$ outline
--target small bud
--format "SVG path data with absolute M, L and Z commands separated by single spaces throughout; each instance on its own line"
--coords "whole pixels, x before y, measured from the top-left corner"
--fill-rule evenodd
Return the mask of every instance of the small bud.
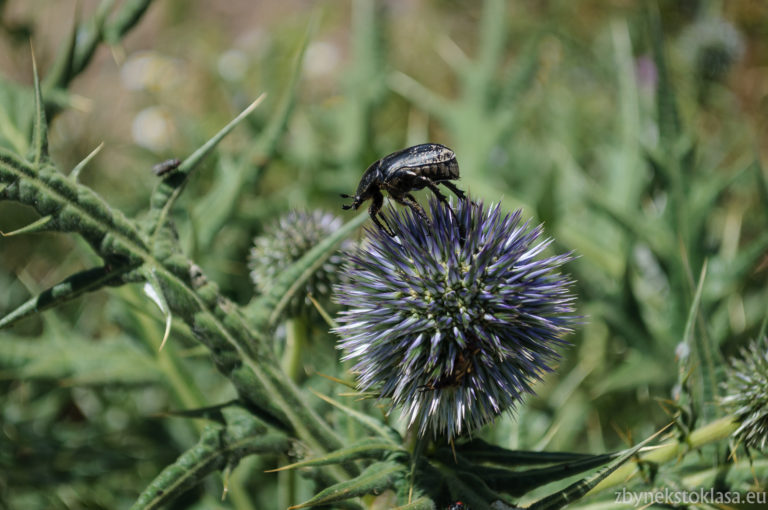
M 752 341 L 747 348 L 740 351 L 741 356 L 732 358 L 727 371 L 727 378 L 723 386 L 725 396 L 721 400 L 721 404 L 731 413 L 735 415 L 740 425 L 734 435 L 747 447 L 765 451 L 768 444 L 768 338 L 764 337 L 761 341 Z
M 268 293 L 277 276 L 287 267 L 298 260 L 316 245 L 341 227 L 341 221 L 337 216 L 318 210 L 311 212 L 292 211 L 267 227 L 262 235 L 255 238 L 249 257 L 250 276 L 260 294 Z M 332 284 L 338 280 L 337 275 L 344 258 L 337 251 L 310 277 L 304 288 L 293 297 L 287 308 L 286 314 L 295 316 L 314 308 L 308 297 L 309 293 L 318 300 L 330 295 Z M 348 249 L 351 243 L 347 243 L 346 248 L 342 244 L 342 249 Z
M 740 59 L 744 51 L 744 45 L 743 38 L 737 29 L 730 23 L 723 19 L 715 17 L 709 17 L 697 21 L 687 27 L 681 36 L 680 43 L 682 53 L 692 66 L 699 78 L 706 81 L 719 81 L 723 80 L 734 63 Z

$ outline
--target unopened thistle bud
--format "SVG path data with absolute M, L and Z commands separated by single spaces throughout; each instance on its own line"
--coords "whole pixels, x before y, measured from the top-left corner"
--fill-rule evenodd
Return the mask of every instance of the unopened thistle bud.
M 250 276 L 260 294 L 268 293 L 276 278 L 284 269 L 299 259 L 316 245 L 341 227 L 342 221 L 332 214 L 318 210 L 312 212 L 294 211 L 290 212 L 266 227 L 264 233 L 255 239 L 249 255 Z M 307 295 L 319 298 L 330 296 L 331 285 L 337 281 L 337 274 L 344 258 L 337 251 L 310 277 L 303 290 L 293 297 L 287 308 L 286 313 L 294 317 L 313 306 Z M 345 248 L 349 249 L 351 243 Z
M 690 63 L 700 79 L 711 81 L 720 81 L 726 77 L 729 70 L 741 57 L 744 51 L 744 45 L 743 38 L 738 30 L 725 19 L 714 17 L 708 17 L 696 21 L 688 27 L 683 33 L 680 40 L 681 49 L 684 56 Z
M 434 199 L 430 200 L 431 225 L 408 210 L 388 213 L 387 221 L 397 235 L 396 239 L 377 229 L 368 231 L 369 238 L 351 258 L 334 296 L 346 309 L 340 313 L 338 331 L 345 360 L 353 360 L 360 390 L 377 392 L 383 398 L 390 398 L 393 406 L 401 408 L 410 426 L 415 427 L 422 436 L 428 432 L 449 439 L 476 430 L 517 405 L 558 358 L 557 349 L 575 321 L 570 279 L 557 272 L 571 255 L 538 257 L 552 241 L 541 237 L 541 226 L 529 230 L 528 223 L 521 224 L 521 211 L 505 216 L 497 204 L 488 208 L 463 199 L 455 205 L 456 219 L 446 206 Z
M 764 451 L 768 445 L 768 339 L 764 337 L 761 341 L 752 341 L 747 348 L 741 350 L 741 356 L 732 358 L 727 371 L 727 378 L 723 386 L 725 396 L 721 400 L 722 405 L 737 418 L 739 426 L 735 433 L 736 438 L 748 447 Z

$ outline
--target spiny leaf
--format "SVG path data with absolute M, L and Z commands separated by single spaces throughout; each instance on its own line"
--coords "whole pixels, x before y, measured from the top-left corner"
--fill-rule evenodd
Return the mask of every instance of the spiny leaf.
M 200 200 L 193 210 L 193 221 L 197 228 L 197 237 L 201 246 L 208 246 L 221 228 L 231 216 L 245 187 L 244 182 L 252 183 L 253 179 L 248 177 L 259 172 L 274 155 L 279 141 L 285 130 L 295 105 L 306 50 L 318 24 L 318 16 L 313 16 L 295 55 L 291 75 L 278 102 L 276 110 L 270 117 L 269 121 L 252 145 L 252 149 L 242 156 L 237 164 L 230 164 L 216 181 L 213 190 Z M 253 161 L 259 162 L 257 168 L 253 168 Z
M 99 153 L 104 146 L 104 142 L 101 142 L 92 152 L 76 165 L 70 173 L 68 177 L 74 181 L 74 182 L 78 182 L 79 176 L 84 167 Z
M 80 296 L 84 293 L 94 291 L 107 285 L 113 284 L 120 281 L 120 276 L 131 269 L 131 266 L 121 265 L 123 266 L 104 266 L 83 271 L 75 274 L 39 294 L 0 319 L 0 329 L 8 327 L 25 317 L 52 307 Z
M 681 127 L 676 102 L 675 91 L 670 79 L 664 48 L 661 22 L 658 7 L 654 6 L 647 7 L 647 13 L 653 56 L 658 76 L 658 83 L 656 95 L 659 135 L 659 139 L 667 154 L 680 135 Z
M 699 406 L 702 410 L 702 415 L 705 421 L 710 421 L 715 415 L 714 401 L 718 385 L 716 367 L 722 365 L 722 360 L 718 350 L 712 343 L 711 338 L 703 331 L 699 331 L 693 340 L 697 360 L 700 388 L 701 392 Z M 694 324 L 697 320 L 707 271 L 707 261 L 705 260 L 702 267 L 693 301 L 690 308 L 682 341 L 691 347 Z
M 301 504 L 289 507 L 290 510 L 330 504 L 351 499 L 357 497 L 380 492 L 393 486 L 397 478 L 401 478 L 404 473 L 404 467 L 394 462 L 377 462 L 369 466 L 355 478 L 334 485 L 323 490 L 307 501 Z
M 514 496 L 520 496 L 535 488 L 576 475 L 590 469 L 600 466 L 617 457 L 620 454 L 602 454 L 598 455 L 590 455 L 583 459 L 563 462 L 548 467 L 535 469 L 517 470 L 473 464 L 468 467 L 462 467 L 461 472 L 478 476 L 491 489 L 505 492 Z
M 33 125 L 31 154 L 31 158 L 37 168 L 38 166 L 48 158 L 48 149 L 47 126 L 40 82 L 34 52 L 32 52 L 32 61 L 34 81 L 35 109 L 35 115 Z
M 550 452 L 510 450 L 488 443 L 481 439 L 474 439 L 467 442 L 456 445 L 455 450 L 468 460 L 479 463 L 489 463 L 509 467 L 513 467 L 564 462 L 582 461 L 593 457 L 594 455 L 565 452 Z
M 123 3 L 117 13 L 113 16 L 113 20 L 104 28 L 104 39 L 108 44 L 113 45 L 118 44 L 121 39 L 131 28 L 137 24 L 151 4 L 152 0 L 132 0 Z
M 392 437 L 397 434 L 391 429 L 387 427 L 384 423 L 370 415 L 357 411 L 334 400 L 327 396 L 310 389 L 313 394 L 332 405 L 359 422 L 383 438 L 387 438 L 394 444 L 400 444 L 400 437 Z
M 588 492 L 622 465 L 628 460 L 634 456 L 646 445 L 667 428 L 667 426 L 635 446 L 622 452 L 616 461 L 609 466 L 592 475 L 584 478 L 570 485 L 563 490 L 541 499 L 528 507 L 531 510 L 557 510 L 574 501 L 582 497 Z
M 180 417 L 204 419 L 224 424 L 225 422 L 222 410 L 226 409 L 230 407 L 239 405 L 239 400 L 234 399 L 220 404 L 219 404 L 193 409 L 175 410 L 167 411 L 161 414 L 164 416 L 176 416 Z
M 387 83 L 392 90 L 434 117 L 446 120 L 447 112 L 450 112 L 452 106 L 450 102 L 423 85 L 412 77 L 401 72 L 393 72 L 388 78 Z
M 652 221 L 640 217 L 620 208 L 610 200 L 606 193 L 596 187 L 588 187 L 587 196 L 591 204 L 597 209 L 609 215 L 621 227 L 629 233 L 632 237 L 636 237 L 647 243 L 659 259 L 667 260 L 676 256 L 674 237 L 669 231 L 665 223 L 658 219 Z
M 400 506 L 395 507 L 393 510 L 435 510 L 436 506 L 433 500 L 432 500 L 427 497 L 421 497 L 414 500 L 410 503 Z
M 164 224 L 171 208 L 182 191 L 189 175 L 218 144 L 227 135 L 263 101 L 266 94 L 262 94 L 236 117 L 204 144 L 183 160 L 177 169 L 165 179 L 161 181 L 152 196 L 151 204 L 154 214 L 152 218 L 151 233 L 159 232 Z
M 138 348 L 127 337 L 108 338 L 97 341 L 84 340 L 72 331 L 57 333 L 46 331 L 43 335 L 37 338 L 6 337 L 0 344 L 0 364 L 9 366 L 1 377 L 11 377 L 17 379 L 44 379 L 70 385 L 131 385 L 157 383 L 162 380 L 162 374 L 154 359 Z
M 43 88 L 48 92 L 55 88 L 64 89 L 74 75 L 73 68 L 77 43 L 79 11 L 80 11 L 80 3 L 75 3 L 73 21 L 69 34 L 67 43 L 60 45 L 60 49 L 53 64 L 48 71 L 43 83 Z
M 46 165 L 36 167 L 6 151 L 0 150 L 0 181 L 14 183 L 3 192 L 7 198 L 33 207 L 41 216 L 52 215 L 56 221 L 58 230 L 66 232 L 76 232 L 83 236 L 99 255 L 109 260 L 126 259 L 136 261 L 147 255 L 144 241 L 133 224 L 120 211 L 113 209 L 97 194 L 90 188 L 73 182 L 64 176 L 54 166 Z
M 268 472 L 274 472 L 313 466 L 342 463 L 349 461 L 367 458 L 374 458 L 381 457 L 384 452 L 406 452 L 401 446 L 395 444 L 390 441 L 386 441 L 379 438 L 367 438 L 350 445 L 322 456 L 286 465 L 279 468 L 267 471 Z
M 10 232 L 4 232 L 0 231 L 0 236 L 5 237 L 9 237 L 18 235 L 23 234 L 45 231 L 48 224 L 54 218 L 50 215 L 46 215 L 31 223 L 25 226 Z
M 445 477 L 445 482 L 450 492 L 451 498 L 460 500 L 472 509 L 485 510 L 490 510 L 490 503 L 501 498 L 488 488 L 482 479 L 470 473 L 463 473 L 459 476 L 449 475 Z
M 72 79 L 84 70 L 91 60 L 103 38 L 104 28 L 106 22 L 114 4 L 114 0 L 105 0 L 100 2 L 92 18 L 81 24 L 78 30 L 75 50 L 72 61 L 73 61 L 67 80 L 59 84 L 60 87 L 64 87 L 70 83 Z
M 239 434 L 233 434 L 221 425 L 210 425 L 203 433 L 197 445 L 184 453 L 171 465 L 165 468 L 145 490 L 131 508 L 131 510 L 146 510 L 158 508 L 199 483 L 208 475 L 236 463 L 245 456 L 260 453 L 281 453 L 287 451 L 290 446 L 290 442 L 287 437 L 281 434 L 264 434 L 259 430 L 242 429 Z

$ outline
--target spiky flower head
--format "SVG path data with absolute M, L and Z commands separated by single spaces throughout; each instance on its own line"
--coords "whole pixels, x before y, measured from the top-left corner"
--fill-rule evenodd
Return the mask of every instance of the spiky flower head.
M 529 230 L 528 223 L 521 224 L 521 211 L 503 215 L 498 204 L 487 208 L 464 199 L 453 205 L 456 221 L 446 206 L 432 198 L 429 205 L 432 221 L 431 225 L 407 209 L 385 214 L 397 235 L 396 239 L 377 229 L 368 232 L 369 237 L 347 264 L 342 284 L 336 286 L 335 298 L 347 308 L 338 315 L 340 342 L 346 360 L 354 360 L 360 390 L 377 392 L 382 398 L 391 398 L 393 407 L 400 407 L 410 426 L 415 427 L 422 436 L 428 432 L 448 439 L 480 428 L 505 411 L 512 410 L 558 357 L 556 350 L 575 321 L 571 281 L 557 271 L 571 256 L 538 257 L 552 240 L 541 238 L 541 226 Z M 465 228 L 459 230 L 456 220 Z
M 276 278 L 284 269 L 299 259 L 317 244 L 339 229 L 342 223 L 340 218 L 319 209 L 311 212 L 299 211 L 291 211 L 266 227 L 263 234 L 255 238 L 249 256 L 248 264 L 251 278 L 260 294 L 268 293 Z M 339 269 L 343 262 L 343 256 L 337 251 L 309 278 L 303 291 L 298 292 L 291 300 L 286 309 L 286 313 L 293 316 L 298 315 L 312 307 L 308 294 L 318 298 L 329 296 L 332 284 L 336 282 Z M 351 243 L 347 242 L 340 250 L 350 249 Z
M 681 36 L 680 43 L 682 52 L 687 61 L 692 65 L 699 78 L 711 81 L 720 81 L 726 76 L 732 65 L 740 59 L 744 51 L 744 44 L 742 35 L 731 23 L 724 19 L 717 17 L 705 17 L 688 26 Z
M 725 396 L 721 400 L 722 405 L 730 412 L 735 415 L 740 425 L 734 434 L 745 446 L 765 451 L 768 444 L 768 338 L 764 337 L 761 341 L 752 341 L 747 348 L 741 350 L 741 356 L 732 358 L 727 371 L 727 377 L 723 387 Z

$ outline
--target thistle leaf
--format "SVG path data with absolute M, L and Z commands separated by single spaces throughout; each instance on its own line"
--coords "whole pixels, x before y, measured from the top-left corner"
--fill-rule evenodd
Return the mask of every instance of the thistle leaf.
M 379 438 L 367 438 L 350 445 L 322 456 L 286 465 L 267 472 L 274 472 L 313 466 L 341 463 L 361 459 L 374 458 L 378 458 L 387 452 L 407 452 L 400 446 L 395 444 L 390 441 L 386 441 Z
M 433 500 L 426 497 L 420 497 L 408 504 L 396 507 L 392 510 L 435 510 L 436 506 Z
M 206 428 L 197 444 L 185 452 L 172 464 L 165 468 L 145 490 L 131 508 L 131 510 L 146 510 L 158 508 L 201 482 L 207 475 L 233 465 L 245 456 L 263 453 L 284 453 L 290 446 L 290 440 L 282 434 L 269 433 L 265 434 L 261 428 L 237 427 L 226 428 L 220 425 L 211 425 Z
M 202 246 L 210 246 L 214 237 L 231 216 L 245 187 L 244 182 L 253 181 L 251 176 L 255 173 L 259 173 L 266 163 L 271 160 L 277 148 L 278 142 L 285 131 L 294 108 L 306 49 L 316 30 L 318 16 L 313 16 L 295 55 L 290 78 L 278 102 L 276 109 L 248 152 L 235 164 L 223 165 L 221 175 L 214 183 L 214 188 L 204 197 L 199 202 L 193 210 L 193 221 L 196 226 L 198 242 Z M 255 170 L 253 166 L 254 161 L 260 162 Z
M 0 364 L 6 367 L 1 376 L 25 380 L 36 379 L 50 380 L 69 385 L 92 385 L 96 386 L 109 385 L 131 386 L 162 382 L 163 376 L 154 359 L 136 347 L 128 337 L 105 338 L 98 341 L 84 340 L 71 330 L 56 332 L 46 330 L 42 336 L 34 339 L 10 336 L 0 343 Z
M 535 469 L 517 470 L 479 465 L 472 465 L 464 469 L 464 474 L 473 474 L 477 476 L 491 489 L 507 493 L 513 496 L 521 496 L 533 489 L 555 481 L 562 480 L 602 465 L 618 457 L 620 453 L 611 454 L 589 455 L 582 459 L 562 462 L 551 466 Z
M 694 335 L 694 325 L 697 320 L 707 271 L 707 262 L 706 259 L 702 267 L 693 301 L 690 307 L 682 340 L 696 355 L 695 359 L 688 358 L 696 366 L 700 388 L 698 407 L 703 410 L 702 415 L 705 421 L 710 421 L 715 415 L 714 400 L 717 393 L 718 384 L 716 367 L 722 365 L 722 360 L 718 350 L 712 343 L 711 339 L 703 330 Z M 685 371 L 681 365 L 681 380 Z
M 681 129 L 679 114 L 677 108 L 675 91 L 670 79 L 665 52 L 661 22 L 658 8 L 654 6 L 647 9 L 647 15 L 650 28 L 650 33 L 653 56 L 658 75 L 658 87 L 656 95 L 657 120 L 659 128 L 659 139 L 665 146 L 665 151 L 669 151 L 680 135 Z
M 290 507 L 289 510 L 294 510 L 313 506 L 326 505 L 351 499 L 357 497 L 380 492 L 393 486 L 397 479 L 402 479 L 405 474 L 405 468 L 400 464 L 393 462 L 377 462 L 369 466 L 355 478 L 336 484 L 323 490 L 304 503 Z
M 522 451 L 510 450 L 488 443 L 481 439 L 475 439 L 456 445 L 455 452 L 473 463 L 488 463 L 501 466 L 512 467 L 546 464 L 561 462 L 574 462 L 586 460 L 594 455 L 564 452 Z
M 452 111 L 452 106 L 450 102 L 437 94 L 410 76 L 400 72 L 394 72 L 388 78 L 387 82 L 389 86 L 393 91 L 412 103 L 418 106 L 432 116 L 445 121 L 448 113 Z
M 266 94 L 261 94 L 258 98 L 210 139 L 180 163 L 177 169 L 165 179 L 161 180 L 154 192 L 151 200 L 152 214 L 150 220 L 151 234 L 156 234 L 164 224 L 176 199 L 180 196 L 189 175 L 218 144 L 264 100 Z
M 401 438 L 397 437 L 397 433 L 385 425 L 384 423 L 370 415 L 357 411 L 334 400 L 327 396 L 310 389 L 313 394 L 342 411 L 349 416 L 379 435 L 379 437 L 386 438 L 393 444 L 401 444 Z
M 445 482 L 453 499 L 459 499 L 470 507 L 469 508 L 481 510 L 490 508 L 489 503 L 501 499 L 499 495 L 493 492 L 480 477 L 478 477 L 471 473 L 462 473 L 461 476 L 450 475 L 445 477 Z
M 123 265 L 121 266 L 105 266 L 87 270 L 74 274 L 31 299 L 0 319 L 0 329 L 7 328 L 23 318 L 33 314 L 61 304 L 85 293 L 97 290 L 105 286 L 120 282 L 120 277 L 132 267 Z
M 62 44 L 53 64 L 48 71 L 43 83 L 43 87 L 48 93 L 54 89 L 64 89 L 69 82 L 74 76 L 73 69 L 77 45 L 78 25 L 80 7 L 77 2 L 75 6 L 72 26 L 66 44 Z
M 574 501 L 582 497 L 603 480 L 634 456 L 645 446 L 667 428 L 665 427 L 635 446 L 620 453 L 617 459 L 609 466 L 590 476 L 583 478 L 560 491 L 549 496 L 542 498 L 528 507 L 531 510 L 557 510 Z
M 113 20 L 104 27 L 103 34 L 106 43 L 112 45 L 116 45 L 129 30 L 138 23 L 152 2 L 152 0 L 131 0 L 123 3 L 117 13 L 113 16 Z

